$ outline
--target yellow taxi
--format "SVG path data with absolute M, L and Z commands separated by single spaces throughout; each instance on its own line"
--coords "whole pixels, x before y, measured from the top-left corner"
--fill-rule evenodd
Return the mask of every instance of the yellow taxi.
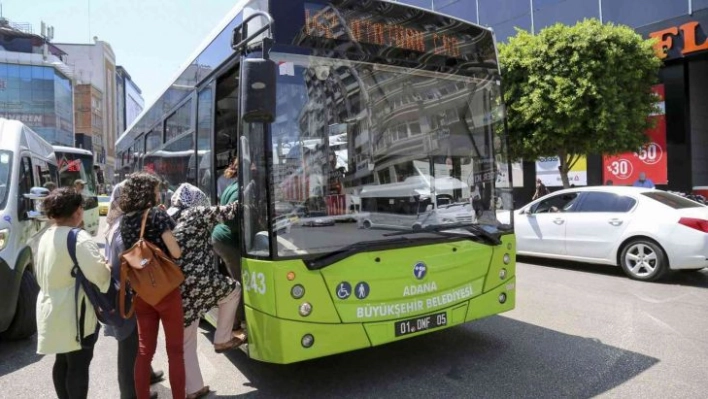
M 98 204 L 99 214 L 101 216 L 106 216 L 109 210 L 110 201 L 110 197 L 105 195 L 97 196 L 98 200 Z

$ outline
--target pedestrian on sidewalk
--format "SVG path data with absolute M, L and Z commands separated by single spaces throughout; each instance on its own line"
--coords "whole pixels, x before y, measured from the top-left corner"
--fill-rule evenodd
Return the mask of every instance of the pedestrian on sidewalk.
M 544 196 L 550 193 L 550 192 L 546 186 L 545 186 L 540 178 L 537 178 L 536 183 L 536 190 L 531 200 L 535 200 Z
M 210 241 L 210 233 L 218 222 L 231 221 L 237 217 L 238 203 L 232 203 L 226 206 L 210 206 L 210 201 L 206 194 L 198 188 L 188 183 L 184 183 L 178 187 L 172 199 L 172 207 L 168 209 L 168 214 L 178 222 L 173 232 L 182 250 L 182 270 L 186 278 L 181 286 L 182 302 L 184 313 L 184 350 L 186 373 L 186 385 L 187 399 L 201 398 L 209 393 L 209 386 L 204 385 L 197 354 L 197 335 L 200 319 L 210 310 L 218 307 L 218 316 L 217 327 L 214 337 L 214 350 L 219 353 L 234 349 L 243 343 L 245 336 L 233 336 L 232 331 L 242 287 L 232 278 L 224 275 L 214 269 L 214 256 Z

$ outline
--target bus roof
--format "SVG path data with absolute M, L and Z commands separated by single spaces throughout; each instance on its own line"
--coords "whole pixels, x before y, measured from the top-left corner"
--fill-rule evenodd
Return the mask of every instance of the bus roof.
M 53 147 L 55 152 L 59 152 L 76 154 L 93 156 L 92 152 L 88 150 L 79 148 L 63 146 L 55 145 Z
M 278 7 L 271 5 L 276 1 L 254 0 L 239 0 L 236 4 L 202 42 L 180 67 L 157 97 L 150 99 L 148 104 L 141 113 L 125 131 L 121 132 L 116 142 L 118 151 L 124 151 L 128 148 L 123 148 L 127 143 L 131 144 L 139 134 L 146 133 L 154 124 L 163 119 L 166 113 L 164 110 L 171 110 L 193 91 L 184 90 L 185 87 L 194 88 L 213 71 L 215 70 L 234 53 L 229 48 L 215 59 L 214 49 L 209 46 L 213 44 L 222 46 L 230 44 L 231 32 L 226 29 L 235 27 L 243 18 L 238 18 L 242 10 L 246 16 L 249 9 L 256 10 L 269 11 L 268 6 L 270 5 L 273 12 L 279 12 Z M 375 0 L 384 3 L 389 3 L 396 6 L 419 10 L 428 14 L 439 15 L 475 28 L 492 32 L 491 28 L 445 14 L 408 4 L 386 0 Z M 249 28 L 262 22 L 257 18 L 249 22 Z M 196 68 L 204 68 L 206 73 L 202 76 L 192 69 Z M 223 39 L 222 35 L 227 35 L 229 40 L 224 43 L 216 43 L 217 39 Z M 278 0 L 290 6 L 293 0 Z M 183 93 L 172 93 L 171 89 L 177 90 L 178 86 Z M 202 55 L 206 59 L 201 62 Z M 209 61 L 216 64 L 210 65 Z M 252 33 L 255 29 L 249 29 Z
M 126 138 L 124 137 L 129 134 L 131 130 L 137 126 L 151 109 L 155 105 L 167 95 L 170 88 L 179 80 L 181 76 L 188 72 L 188 69 L 196 63 L 199 57 L 220 34 L 223 30 L 227 28 L 234 19 L 252 0 L 239 0 L 236 4 L 202 42 L 196 49 L 178 69 L 165 87 L 160 91 L 158 96 L 153 98 L 133 122 L 124 132 L 122 132 L 117 140 L 117 144 Z

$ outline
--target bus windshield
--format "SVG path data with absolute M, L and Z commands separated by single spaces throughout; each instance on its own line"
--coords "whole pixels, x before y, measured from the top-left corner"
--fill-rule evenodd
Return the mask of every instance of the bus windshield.
M 500 93 L 496 69 L 481 69 L 472 77 L 338 59 L 278 53 L 271 55 L 279 65 L 277 88 L 277 120 L 271 125 L 273 153 L 270 169 L 273 186 L 270 199 L 274 219 L 287 214 L 293 224 L 286 229 L 281 226 L 273 228 L 274 234 L 279 234 L 277 254 L 282 257 L 329 253 L 357 242 L 387 240 L 386 230 L 421 230 L 421 236 L 426 236 L 425 228 L 464 223 L 481 225 L 493 232 L 499 227 L 495 211 L 512 209 L 510 190 L 498 191 L 496 182 L 499 172 L 507 170 L 509 164 L 494 155 L 506 153 L 498 134 Z
M 11 176 L 12 162 L 12 152 L 4 150 L 0 150 L 0 209 L 4 209 L 9 191 L 11 182 L 10 180 Z
M 95 196 L 97 192 L 95 173 L 93 170 L 93 156 L 89 154 L 77 154 L 57 151 L 56 154 L 59 167 L 60 187 L 72 187 L 75 181 L 80 179 L 86 182 L 83 194 L 90 196 Z

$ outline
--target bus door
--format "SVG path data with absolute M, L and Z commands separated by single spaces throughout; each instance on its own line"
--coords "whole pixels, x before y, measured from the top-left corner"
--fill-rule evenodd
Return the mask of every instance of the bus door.
M 239 67 L 236 66 L 219 79 L 216 86 L 215 113 L 213 139 L 215 175 L 212 181 L 216 182 L 215 192 L 218 200 L 224 189 L 237 179 L 224 177 L 224 172 L 234 161 L 238 155 L 239 119 Z

